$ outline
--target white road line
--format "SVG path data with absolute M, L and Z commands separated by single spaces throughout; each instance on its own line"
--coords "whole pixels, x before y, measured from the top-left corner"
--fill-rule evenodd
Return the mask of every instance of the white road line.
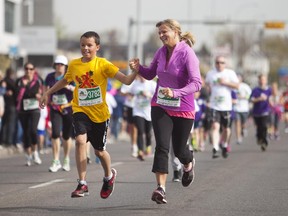
M 40 184 L 29 187 L 31 189 L 39 188 L 41 187 L 45 187 L 53 184 L 56 183 L 65 181 L 65 179 L 56 179 L 54 180 Z M 117 163 L 113 163 L 112 162 L 111 167 L 118 166 L 123 164 L 123 162 L 115 162 Z
M 122 162 L 115 162 L 117 163 L 112 163 L 111 166 L 112 167 L 116 166 L 121 165 L 124 163 Z
M 31 189 L 33 189 L 43 187 L 54 184 L 55 183 L 62 182 L 66 180 L 64 179 L 56 179 L 54 180 L 40 184 L 29 187 Z

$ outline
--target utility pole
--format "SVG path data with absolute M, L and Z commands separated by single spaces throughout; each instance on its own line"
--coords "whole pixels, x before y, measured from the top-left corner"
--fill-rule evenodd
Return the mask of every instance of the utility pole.
M 133 21 L 130 17 L 128 27 L 128 51 L 127 58 L 128 56 L 128 61 L 134 57 L 136 56 L 133 56 L 133 34 L 132 36 L 133 32 L 132 29 L 133 25 Z M 127 67 L 127 72 L 128 74 L 131 73 L 129 66 Z M 129 65 L 129 61 L 128 64 Z
M 143 60 L 143 49 L 141 29 L 142 25 L 141 22 L 142 24 L 141 7 L 141 0 L 137 0 L 137 31 L 136 35 L 137 47 L 137 56 L 140 60 L 141 63 Z

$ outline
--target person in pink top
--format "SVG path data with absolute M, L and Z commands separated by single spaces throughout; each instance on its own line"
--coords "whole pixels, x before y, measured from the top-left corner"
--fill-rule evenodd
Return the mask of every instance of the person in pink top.
M 132 70 L 137 72 L 147 80 L 151 80 L 157 77 L 157 84 L 156 89 L 151 101 L 151 118 L 155 136 L 156 144 L 152 172 L 156 174 L 157 187 L 152 194 L 152 200 L 159 204 L 167 204 L 165 191 L 165 187 L 168 171 L 168 162 L 170 141 L 172 137 L 172 145 L 175 155 L 183 165 L 182 185 L 185 187 L 189 186 L 194 180 L 194 172 L 195 160 L 193 155 L 193 151 L 190 151 L 187 142 L 195 118 L 194 93 L 200 90 L 202 84 L 199 67 L 199 61 L 194 51 L 187 43 L 186 38 L 182 38 L 182 33 L 180 25 L 176 20 L 167 19 L 157 23 L 159 37 L 163 44 L 163 46 L 157 50 L 149 67 L 142 66 L 137 58 L 130 60 L 129 65 Z

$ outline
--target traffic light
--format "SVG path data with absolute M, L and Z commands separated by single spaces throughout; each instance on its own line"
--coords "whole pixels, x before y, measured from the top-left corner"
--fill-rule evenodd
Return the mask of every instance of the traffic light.
M 285 23 L 280 21 L 272 21 L 268 22 L 265 22 L 265 28 L 274 29 L 281 29 L 285 28 Z

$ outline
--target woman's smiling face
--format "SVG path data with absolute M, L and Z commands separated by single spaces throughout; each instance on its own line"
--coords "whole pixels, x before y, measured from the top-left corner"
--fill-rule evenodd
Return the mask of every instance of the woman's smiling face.
M 171 47 L 175 46 L 175 45 L 178 41 L 177 32 L 166 25 L 164 24 L 162 24 L 162 25 L 158 27 L 158 31 L 159 37 L 163 44 L 164 45 Z

